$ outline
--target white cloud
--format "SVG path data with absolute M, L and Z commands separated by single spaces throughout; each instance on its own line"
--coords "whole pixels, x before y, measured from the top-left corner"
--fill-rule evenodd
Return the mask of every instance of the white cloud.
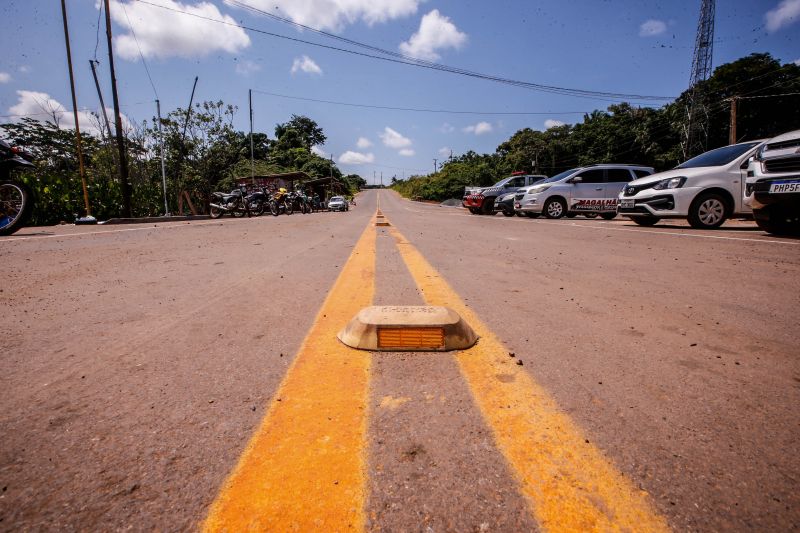
M 164 9 L 140 2 L 130 2 L 124 3 L 119 0 L 111 0 L 111 15 L 115 22 L 124 28 L 127 33 L 122 33 L 115 38 L 116 52 L 125 59 L 136 62 L 139 58 L 139 47 L 144 57 L 166 58 L 175 56 L 186 58 L 202 57 L 220 51 L 235 53 L 250 46 L 251 42 L 248 36 L 232 17 L 222 14 L 214 4 L 209 2 L 201 2 L 193 4 L 183 4 L 174 0 L 154 0 L 157 4 L 173 10 Z M 199 17 L 225 21 L 228 24 L 219 24 Z M 186 12 L 197 16 L 187 16 L 177 11 Z
M 32 68 L 30 66 L 26 65 L 21 65 L 18 69 L 20 73 L 26 74 L 31 72 L 32 70 Z
M 349 165 L 361 165 L 370 163 L 374 162 L 374 155 L 371 153 L 363 153 L 352 151 L 346 151 L 338 159 L 339 163 Z
M 436 50 L 451 48 L 459 49 L 467 42 L 467 35 L 457 29 L 448 17 L 442 15 L 435 9 L 422 17 L 419 30 L 411 36 L 407 42 L 402 42 L 399 46 L 402 53 L 420 59 L 432 61 L 437 60 L 441 57 Z
M 405 148 L 398 151 L 399 155 L 407 157 L 411 157 L 415 155 L 415 150 L 409 148 Z
M 327 159 L 329 155 L 325 152 L 319 146 L 315 145 L 311 147 L 311 152 L 319 156 Z
M 373 143 L 368 139 L 364 137 L 359 137 L 356 144 L 359 149 L 365 149 L 370 147 Z
M 412 144 L 412 141 L 398 132 L 389 127 L 385 127 L 384 131 L 385 132 L 379 135 L 384 145 L 396 149 L 400 149 L 408 147 Z
M 468 126 L 462 129 L 463 132 L 468 133 L 472 133 L 476 135 L 480 135 L 488 133 L 494 130 L 492 126 L 489 122 L 482 121 L 476 124 Z
M 452 149 L 448 147 L 443 147 L 438 150 L 439 155 L 443 157 L 447 157 L 448 156 L 452 153 Z
M 304 55 L 300 58 L 295 58 L 293 64 L 291 68 L 291 74 L 295 74 L 300 71 L 310 74 L 322 75 L 323 71 L 308 55 Z
M 800 66 L 800 58 L 799 58 L 793 62 L 795 65 Z
M 649 19 L 644 22 L 640 25 L 639 34 L 640 37 L 650 37 L 659 35 L 664 33 L 667 28 L 667 24 L 663 21 L 655 19 Z
M 45 122 L 57 124 L 60 128 L 71 129 L 75 128 L 74 114 L 59 102 L 46 93 L 34 91 L 16 90 L 18 98 L 17 104 L 9 108 L 8 112 L 16 118 L 28 117 Z M 78 111 L 78 118 L 82 133 L 99 136 L 101 123 L 98 117 L 87 111 Z M 129 129 L 131 125 L 126 116 L 122 115 L 123 129 Z M 113 109 L 105 108 L 111 118 L 114 113 Z
M 444 123 L 439 130 L 443 133 L 451 133 L 455 131 L 455 127 L 454 127 L 448 123 Z
M 369 26 L 395 19 L 412 15 L 417 12 L 419 0 L 237 0 L 239 2 L 261 10 L 282 15 L 298 23 L 320 30 L 342 31 L 345 26 L 361 21 Z M 226 4 L 236 7 L 230 0 L 225 0 Z
M 767 12 L 764 16 L 767 32 L 772 33 L 782 28 L 790 25 L 800 20 L 800 0 L 782 0 L 777 7 Z
M 565 123 L 561 121 L 554 119 L 546 119 L 544 123 L 545 128 L 548 129 L 565 125 Z
M 236 66 L 235 69 L 236 73 L 244 76 L 248 76 L 253 73 L 257 72 L 261 70 L 261 65 L 253 61 L 244 59 L 236 62 Z
M 7 83 L 11 81 L 11 75 L 5 72 L 0 72 L 0 83 L 4 83 L 3 84 Z

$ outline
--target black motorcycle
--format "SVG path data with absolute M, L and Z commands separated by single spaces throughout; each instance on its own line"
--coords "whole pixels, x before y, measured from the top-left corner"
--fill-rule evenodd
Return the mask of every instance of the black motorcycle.
M 243 189 L 235 189 L 228 194 L 217 192 L 212 193 L 213 200 L 210 204 L 210 217 L 214 219 L 221 217 L 225 213 L 229 213 L 235 217 L 240 217 L 246 215 L 250 215 L 249 207 L 246 201 L 246 191 Z
M 20 229 L 30 216 L 33 206 L 33 193 L 23 182 L 12 178 L 11 171 L 34 167 L 31 156 L 17 147 L 13 147 L 4 141 L 0 140 L 0 235 L 9 235 Z
M 293 193 L 291 193 L 291 199 L 294 210 L 299 211 L 304 214 L 311 213 L 311 206 L 310 199 L 301 191 L 296 191 Z

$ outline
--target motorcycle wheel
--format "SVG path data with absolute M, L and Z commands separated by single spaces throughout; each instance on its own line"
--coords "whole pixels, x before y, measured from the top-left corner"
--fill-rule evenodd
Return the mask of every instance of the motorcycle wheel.
M 273 216 L 278 216 L 280 211 L 280 210 L 277 203 L 273 200 L 272 199 L 269 203 L 269 207 L 270 211 Z
M 285 204 L 286 214 L 289 215 L 293 214 L 294 211 L 293 204 L 292 202 L 288 202 Z
M 33 198 L 31 190 L 24 184 L 16 181 L 0 181 L 0 235 L 10 235 L 19 230 L 29 217 L 31 213 L 33 205 Z
M 221 217 L 224 213 L 225 212 L 221 209 L 217 207 L 211 206 L 209 210 L 209 214 L 212 219 L 217 219 Z

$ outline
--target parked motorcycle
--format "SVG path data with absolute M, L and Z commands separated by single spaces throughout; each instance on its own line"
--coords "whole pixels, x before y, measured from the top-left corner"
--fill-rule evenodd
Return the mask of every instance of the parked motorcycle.
M 294 210 L 293 203 L 289 194 L 285 188 L 281 188 L 273 194 L 269 203 L 270 211 L 273 216 L 278 216 L 282 211 L 289 215 L 293 214 Z
M 291 200 L 293 205 L 293 209 L 299 211 L 304 214 L 311 213 L 311 206 L 310 201 L 306 195 L 301 191 L 296 191 L 291 194 Z
M 12 178 L 11 172 L 15 170 L 34 167 L 31 156 L 17 147 L 13 147 L 4 141 L 0 140 L 0 235 L 9 235 L 20 229 L 30 216 L 33 206 L 33 193 L 22 181 Z
M 210 216 L 214 219 L 221 217 L 225 213 L 229 213 L 235 217 L 240 217 L 246 215 L 250 215 L 249 207 L 245 199 L 246 197 L 244 189 L 235 189 L 228 194 L 217 192 L 212 193 L 213 200 L 210 206 Z
M 264 188 L 259 188 L 252 193 L 246 196 L 245 201 L 252 216 L 258 216 L 262 215 L 269 205 L 270 199 L 269 193 Z

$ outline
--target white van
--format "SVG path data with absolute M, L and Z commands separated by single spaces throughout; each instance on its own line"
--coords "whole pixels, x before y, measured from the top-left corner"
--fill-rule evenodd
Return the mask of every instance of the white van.
M 626 185 L 637 178 L 651 175 L 654 171 L 653 167 L 613 164 L 598 164 L 568 170 L 521 191 L 515 197 L 515 210 L 530 217 L 535 218 L 541 215 L 553 219 L 580 214 L 598 214 L 606 220 L 613 219 L 617 213 L 617 197 Z

